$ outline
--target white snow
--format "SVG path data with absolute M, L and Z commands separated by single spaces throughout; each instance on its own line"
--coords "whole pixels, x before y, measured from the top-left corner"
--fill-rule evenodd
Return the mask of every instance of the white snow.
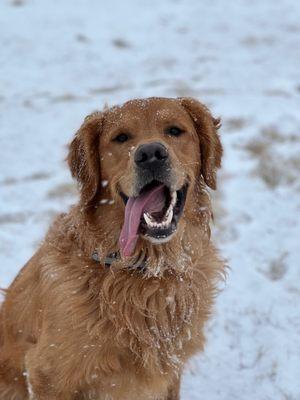
M 54 215 L 68 207 L 75 199 L 74 187 L 65 163 L 66 146 L 88 112 L 135 97 L 191 95 L 201 99 L 223 120 L 222 138 L 225 149 L 224 166 L 220 175 L 220 190 L 215 197 L 216 225 L 214 234 L 231 268 L 226 286 L 218 300 L 215 313 L 208 327 L 205 353 L 193 359 L 186 371 L 182 387 L 182 400 L 269 399 L 299 400 L 300 396 L 300 316 L 299 309 L 300 291 L 299 252 L 300 238 L 300 113 L 300 3 L 293 0 L 237 0 L 233 1 L 145 0 L 112 0 L 104 2 L 97 0 L 67 0 L 60 2 L 49 0 L 2 0 L 0 4 L 0 172 L 0 286 L 7 286 L 38 245 Z

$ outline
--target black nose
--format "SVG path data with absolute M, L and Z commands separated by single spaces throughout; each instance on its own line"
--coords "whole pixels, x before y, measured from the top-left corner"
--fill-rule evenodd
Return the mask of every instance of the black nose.
M 143 169 L 149 169 L 153 170 L 156 168 L 162 167 L 168 159 L 168 154 L 167 150 L 164 145 L 158 142 L 151 142 L 153 143 L 146 144 L 139 146 L 135 153 L 134 159 L 137 166 Z

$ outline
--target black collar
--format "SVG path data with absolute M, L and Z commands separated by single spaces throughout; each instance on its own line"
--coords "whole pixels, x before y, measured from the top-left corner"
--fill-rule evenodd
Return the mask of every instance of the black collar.
M 114 252 L 107 255 L 104 260 L 104 264 L 105 268 L 110 268 L 113 263 L 121 259 L 119 250 L 118 252 Z M 131 269 L 136 269 L 140 271 L 145 271 L 146 267 L 146 257 L 141 254 L 138 258 L 133 264 L 128 267 Z M 93 261 L 98 262 L 96 263 L 101 263 L 101 260 L 97 250 L 94 250 L 91 257 Z
M 114 252 L 109 254 L 105 257 L 104 264 L 107 269 L 108 268 L 116 261 L 120 259 L 120 253 L 118 252 Z M 98 250 L 94 250 L 91 257 L 94 262 L 100 263 L 101 261 L 100 257 L 97 251 Z

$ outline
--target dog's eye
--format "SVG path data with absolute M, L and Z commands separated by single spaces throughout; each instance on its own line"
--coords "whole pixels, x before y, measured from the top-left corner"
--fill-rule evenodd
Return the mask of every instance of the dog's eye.
M 122 143 L 126 142 L 129 138 L 129 135 L 125 133 L 120 133 L 122 134 L 119 134 L 112 140 L 120 143 Z
M 167 128 L 165 132 L 167 133 L 165 134 L 169 134 L 168 135 L 177 137 L 181 135 L 184 131 L 178 127 L 174 126 L 170 126 L 172 127 Z

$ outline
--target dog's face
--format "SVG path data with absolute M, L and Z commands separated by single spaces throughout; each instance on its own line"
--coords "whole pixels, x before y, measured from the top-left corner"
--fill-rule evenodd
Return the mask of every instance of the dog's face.
M 191 198 L 196 186 L 202 181 L 214 189 L 216 184 L 215 179 L 215 171 L 220 165 L 222 149 L 217 133 L 219 121 L 214 119 L 202 104 L 192 99 L 184 98 L 179 99 L 151 98 L 150 99 L 129 101 L 122 106 L 108 109 L 101 113 L 95 113 L 88 117 L 72 142 L 69 160 L 72 173 L 82 185 L 82 199 L 89 206 L 100 199 L 102 183 L 107 181 L 111 193 L 115 199 L 116 207 L 123 207 L 124 219 L 119 242 L 121 251 L 124 256 L 130 256 L 134 250 L 138 236 L 141 235 L 155 244 L 171 240 L 176 232 L 184 213 L 187 196 Z

